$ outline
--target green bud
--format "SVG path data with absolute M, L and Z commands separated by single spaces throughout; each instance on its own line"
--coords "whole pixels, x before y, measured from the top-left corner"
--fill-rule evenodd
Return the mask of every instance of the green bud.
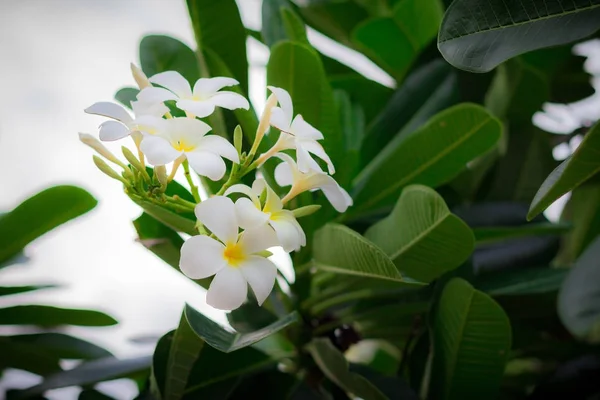
M 269 257 L 273 255 L 274 254 L 267 250 L 265 250 L 255 253 L 256 255 L 264 257 Z
M 234 131 L 234 145 L 239 155 L 243 154 L 242 153 L 242 148 L 243 134 L 242 129 L 240 125 L 237 125 Z
M 298 218 L 311 215 L 317 211 L 321 208 L 321 205 L 310 205 L 302 207 L 292 210 L 292 212 L 296 218 Z
M 95 155 L 94 154 L 93 159 L 93 160 L 96 166 L 104 173 L 110 177 L 114 179 L 118 180 L 122 182 L 126 185 L 129 186 L 129 182 L 127 181 L 115 171 L 109 167 L 107 163 L 101 158 Z
M 157 179 L 161 186 L 166 187 L 168 183 L 168 177 L 166 169 L 167 168 L 163 165 L 159 166 L 154 167 L 154 175 Z
M 129 149 L 124 146 L 122 146 L 122 152 L 125 157 L 131 165 L 139 171 L 140 171 L 142 175 L 146 181 L 150 182 L 150 177 L 147 172 L 144 166 L 135 156 Z

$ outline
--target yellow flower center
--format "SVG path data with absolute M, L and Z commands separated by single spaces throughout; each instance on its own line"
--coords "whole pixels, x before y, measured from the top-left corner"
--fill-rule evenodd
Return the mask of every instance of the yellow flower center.
M 175 150 L 180 151 L 186 152 L 194 150 L 195 146 L 189 144 L 184 140 L 177 140 L 172 143 L 173 146 Z
M 229 265 L 236 267 L 246 259 L 246 255 L 242 248 L 239 244 L 235 243 L 228 243 L 225 248 L 223 255 L 224 258 Z

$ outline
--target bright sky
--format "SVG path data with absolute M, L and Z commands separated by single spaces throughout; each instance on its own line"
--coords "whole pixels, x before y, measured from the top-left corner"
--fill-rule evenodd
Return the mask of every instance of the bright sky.
M 92 339 L 121 356 L 145 354 L 152 348 L 133 344 L 128 340 L 137 336 L 157 337 L 176 326 L 184 301 L 224 322 L 224 316 L 205 306 L 203 291 L 159 260 L 134 241 L 135 235 L 131 222 L 141 212 L 122 192 L 119 184 L 100 173 L 91 162 L 91 151 L 78 142 L 77 132 L 95 133 L 102 119 L 84 114 L 82 110 L 97 101 L 111 101 L 116 90 L 124 86 L 134 84 L 129 71 L 129 61 L 138 62 L 138 43 L 145 34 L 169 34 L 194 47 L 184 1 L 154 0 L 22 0 L 0 2 L 0 89 L 0 164 L 2 191 L 0 210 L 11 209 L 21 200 L 50 185 L 73 184 L 86 188 L 101 202 L 93 212 L 38 240 L 26 250 L 31 260 L 27 265 L 8 268 L 2 271 L 2 284 L 58 283 L 64 287 L 2 300 L 1 306 L 30 301 L 72 307 L 101 309 L 116 317 L 121 323 L 115 327 L 96 329 L 72 329 L 73 333 Z M 253 42 L 249 51 L 251 66 L 251 100 L 260 109 L 264 100 L 264 68 L 268 55 L 265 49 Z M 360 56 L 346 55 L 350 64 L 372 78 L 391 85 L 391 79 Z M 260 0 L 240 0 L 245 21 L 256 28 L 260 18 Z M 24 374 L 7 374 L 4 380 L 14 385 L 27 386 L 36 382 L 35 377 Z M 107 391 L 117 398 L 131 398 L 135 390 L 131 384 L 125 383 L 117 389 L 109 385 Z M 339 55 L 339 50 L 317 34 L 310 33 L 328 55 Z M 58 391 L 50 397 L 56 399 L 72 398 L 73 391 Z M 600 112 L 598 98 L 585 104 L 585 109 Z M 589 66 L 600 74 L 600 59 L 593 59 Z

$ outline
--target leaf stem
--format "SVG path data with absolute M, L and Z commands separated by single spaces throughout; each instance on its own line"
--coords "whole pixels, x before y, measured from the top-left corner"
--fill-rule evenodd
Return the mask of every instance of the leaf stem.
M 187 159 L 183 161 L 182 165 L 184 169 L 184 174 L 187 181 L 190 187 L 192 194 L 194 198 L 197 203 L 200 203 L 201 201 L 199 194 L 198 188 L 194 183 L 190 173 L 189 163 Z

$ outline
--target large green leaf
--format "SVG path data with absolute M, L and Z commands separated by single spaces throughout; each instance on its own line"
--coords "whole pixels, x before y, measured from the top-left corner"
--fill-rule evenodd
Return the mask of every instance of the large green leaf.
M 187 0 L 187 4 L 192 23 L 198 49 L 203 51 L 207 48 L 212 49 L 223 61 L 239 82 L 244 93 L 248 93 L 248 64 L 246 50 L 246 32 L 242 22 L 238 8 L 234 0 Z M 215 76 L 212 70 L 210 76 Z
M 50 353 L 42 349 L 37 348 L 25 343 L 15 342 L 7 337 L 0 337 L 0 354 L 3 354 L 0 358 L 0 372 L 6 368 L 12 368 L 26 371 L 42 376 L 51 374 L 56 372 L 61 371 L 60 362 L 60 358 L 55 354 Z
M 442 197 L 432 189 L 421 185 L 412 185 L 405 188 L 390 215 L 369 228 L 365 234 L 367 238 L 380 247 L 394 262 L 401 273 L 422 282 L 430 282 L 445 273 L 461 265 L 470 255 L 474 248 L 474 236 L 468 225 L 455 215 L 451 213 Z
M 61 359 L 89 360 L 113 356 L 109 351 L 94 344 L 84 340 L 75 337 L 60 333 L 47 332 L 33 334 L 15 335 L 7 338 L 13 343 L 17 343 L 30 346 L 37 351 L 45 351 Z
M 78 309 L 69 309 L 43 305 L 20 305 L 10 307 L 0 308 L 0 325 L 34 325 L 44 327 L 50 327 L 64 325 L 91 326 L 108 326 L 117 324 L 116 320 L 108 315 L 98 311 Z
M 356 373 L 350 372 L 347 360 L 344 357 L 343 353 L 336 349 L 328 338 L 318 338 L 312 340 L 306 347 L 321 370 L 328 378 L 346 392 L 355 396 L 350 396 L 351 398 L 355 397 L 372 400 L 386 400 L 387 398 L 379 389 L 372 384 L 367 379 Z
M 195 221 L 182 215 L 166 209 L 148 201 L 138 201 L 137 204 L 148 214 L 168 227 L 178 232 L 182 232 L 191 235 L 196 235 L 197 233 Z
M 131 109 L 131 102 L 137 100 L 137 96 L 139 92 L 139 89 L 131 87 L 124 87 L 116 92 L 114 96 L 116 100 L 127 108 Z
M 294 312 L 263 328 L 253 332 L 243 334 L 226 330 L 188 305 L 186 305 L 185 314 L 188 323 L 192 330 L 209 345 L 220 351 L 227 353 L 249 346 L 275 333 L 293 323 L 297 321 L 298 315 Z
M 600 253 L 600 238 L 597 238 L 585 251 L 579 258 L 562 285 L 558 300 L 558 310 L 561 320 L 567 329 L 575 336 L 593 343 L 600 343 L 600 265 L 599 261 Z
M 97 202 L 89 193 L 80 188 L 72 186 L 55 186 L 38 193 L 23 202 L 13 210 L 3 215 L 0 219 L 0 263 L 1 263 L 18 254 L 27 244 L 51 230 L 89 211 L 95 207 Z
M 406 80 L 394 93 L 385 106 L 379 108 L 377 117 L 370 122 L 367 128 L 367 134 L 361 150 L 361 161 L 364 166 L 383 150 L 388 143 L 402 132 L 404 134 L 411 133 L 422 124 L 417 124 L 425 110 L 427 110 L 424 122 L 436 113 L 456 103 L 457 99 L 455 87 L 456 79 L 452 69 L 442 60 L 438 59 L 417 69 L 407 76 Z
M 54 285 L 31 285 L 27 286 L 0 286 L 0 296 L 4 296 L 22 293 L 39 290 L 41 289 L 52 288 L 57 287 Z
M 563 195 L 577 187 L 600 171 L 600 157 L 597 156 L 600 151 L 600 123 L 597 123 L 587 134 L 575 152 L 566 160 L 553 170 L 539 189 L 532 202 L 529 210 L 528 217 L 530 219 L 543 211 L 559 198 Z
M 39 384 L 25 390 L 19 391 L 19 398 L 29 398 L 33 396 L 41 394 L 49 390 L 73 386 L 85 386 L 104 381 L 140 375 L 147 373 L 151 365 L 152 356 L 144 356 L 142 357 L 127 359 L 118 359 L 113 357 L 109 357 L 83 363 L 72 369 L 54 374 L 47 377 Z
M 348 211 L 352 215 L 369 210 L 388 207 L 396 201 L 403 187 L 415 183 L 435 187 L 447 182 L 459 174 L 465 167 L 467 163 L 493 148 L 501 136 L 501 123 L 480 106 L 472 104 L 460 104 L 438 114 L 419 130 L 407 136 L 389 152 L 379 154 L 354 180 L 355 194 L 355 206 Z
M 384 251 L 356 232 L 345 226 L 331 223 L 326 225 L 317 231 L 313 240 L 313 256 L 318 268 L 324 270 L 339 273 L 404 282 L 404 279 L 391 259 L 386 255 Z
M 565 219 L 572 224 L 572 229 L 565 239 L 557 258 L 557 262 L 562 265 L 569 265 L 573 263 L 585 249 L 600 233 L 600 184 L 595 182 L 582 185 L 573 190 L 571 197 L 565 207 L 561 219 Z
M 353 30 L 352 37 L 357 46 L 373 59 L 379 65 L 399 81 L 401 81 L 408 69 L 428 43 L 435 38 L 443 13 L 442 7 L 439 0 L 403 0 L 394 7 L 391 17 L 374 18 L 364 21 Z
M 446 284 L 437 303 L 437 308 L 432 319 L 433 359 L 429 392 L 431 399 L 490 399 L 496 396 L 501 382 L 511 346 L 511 326 L 508 318 L 500 306 L 487 295 L 474 289 L 470 284 L 459 278 L 454 278 Z
M 438 39 L 438 47 L 447 61 L 458 68 L 474 72 L 487 72 L 509 58 L 537 49 L 559 45 L 582 39 L 600 29 L 600 0 L 515 0 L 511 1 L 497 0 L 456 0 L 449 7 L 442 22 Z
M 141 68 L 149 78 L 157 73 L 174 70 L 180 73 L 193 85 L 200 76 L 200 71 L 196 57 L 193 51 L 186 45 L 180 41 L 171 37 L 160 35 L 150 35 L 144 37 L 140 43 L 140 50 L 139 48 Z
M 534 267 L 532 268 L 521 268 L 514 270 L 509 270 L 486 274 L 476 278 L 473 283 L 477 288 L 493 296 L 508 295 L 519 295 L 556 292 L 560 287 L 569 270 L 564 268 Z
M 152 252 L 178 271 L 179 267 L 180 249 L 184 242 L 180 235 L 172 229 L 168 227 L 146 213 L 142 213 L 142 215 L 133 221 L 134 226 L 138 235 L 139 242 Z
M 542 222 L 538 223 L 531 223 L 520 226 L 509 226 L 483 227 L 472 229 L 478 244 L 489 243 L 530 236 L 559 235 L 566 233 L 572 228 L 571 224 L 565 223 L 559 223 Z
M 303 44 L 287 41 L 282 41 L 273 46 L 267 68 L 267 84 L 286 89 L 292 98 L 294 105 L 294 112 L 303 116 L 305 120 L 321 131 L 325 138 L 322 142 L 325 149 L 335 164 L 340 164 L 343 156 L 343 139 L 336 111 L 332 90 L 326 78 L 322 63 L 317 53 L 311 48 Z

